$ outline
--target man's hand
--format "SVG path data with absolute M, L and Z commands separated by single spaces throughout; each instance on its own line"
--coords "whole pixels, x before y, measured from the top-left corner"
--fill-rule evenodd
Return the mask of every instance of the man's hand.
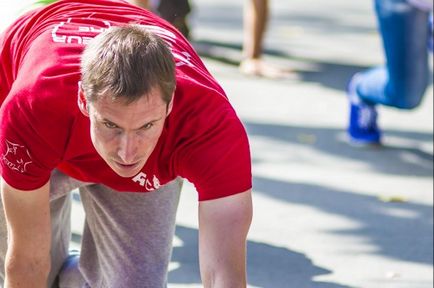
M 199 207 L 199 251 L 201 275 L 204 287 L 209 288 L 237 288 L 246 287 L 246 239 L 252 217 L 252 207 L 251 190 L 238 194 L 214 200 L 200 202 Z
M 7 184 L 2 178 L 1 180 L 1 192 L 6 218 L 8 233 L 8 248 L 5 261 L 5 288 L 11 288 L 15 287 L 26 288 L 46 288 L 47 284 L 47 279 L 50 269 L 51 226 L 50 221 L 49 190 L 49 183 L 38 189 L 31 191 L 22 191 L 15 189 Z

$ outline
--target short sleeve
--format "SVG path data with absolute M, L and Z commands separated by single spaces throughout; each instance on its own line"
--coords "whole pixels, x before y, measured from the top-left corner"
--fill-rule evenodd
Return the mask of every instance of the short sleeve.
M 219 114 L 207 119 L 207 128 L 202 133 L 198 133 L 190 142 L 188 146 L 181 152 L 182 154 L 179 158 L 180 174 L 194 184 L 199 194 L 199 201 L 210 200 L 232 195 L 246 191 L 252 187 L 251 161 L 249 144 L 245 129 L 233 110 L 230 108 L 218 113 Z
M 36 101 L 27 100 L 30 98 L 23 94 L 32 93 L 25 90 L 21 90 L 17 93 L 12 89 L 10 95 L 2 105 L 0 112 L 0 157 L 1 173 L 2 177 L 8 184 L 17 189 L 24 190 L 33 190 L 41 187 L 48 181 L 52 170 L 57 166 L 61 159 L 61 150 L 64 145 L 64 138 L 62 134 L 56 135 L 56 130 L 54 127 L 59 124 L 56 120 L 55 113 L 50 112 L 49 105 L 44 106 Z M 67 125 L 62 129 L 67 132 Z

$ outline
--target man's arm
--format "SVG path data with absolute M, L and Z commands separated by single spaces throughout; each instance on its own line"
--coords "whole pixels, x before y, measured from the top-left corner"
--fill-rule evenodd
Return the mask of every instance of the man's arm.
M 47 284 L 46 282 L 50 269 L 50 257 L 51 235 L 49 195 L 49 182 L 39 189 L 32 191 L 22 191 L 12 188 L 1 178 L 1 192 L 5 213 L 8 232 L 8 248 L 5 261 L 5 288 L 11 288 L 16 287 L 25 288 L 29 287 L 46 288 Z
M 238 194 L 214 200 L 204 201 L 200 202 L 199 207 L 199 250 L 201 277 L 205 288 L 235 288 L 246 287 L 246 239 L 252 218 L 252 207 L 251 190 Z

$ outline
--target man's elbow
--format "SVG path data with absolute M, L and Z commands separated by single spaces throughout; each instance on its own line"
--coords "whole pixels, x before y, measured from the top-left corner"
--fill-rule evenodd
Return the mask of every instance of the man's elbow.
M 212 276 L 208 275 L 209 276 L 203 279 L 203 284 L 204 288 L 243 288 L 247 287 L 246 281 L 246 277 L 231 277 L 215 275 Z

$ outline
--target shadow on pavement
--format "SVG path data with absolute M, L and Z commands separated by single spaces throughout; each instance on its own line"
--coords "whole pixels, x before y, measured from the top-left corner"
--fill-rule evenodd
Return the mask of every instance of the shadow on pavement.
M 352 75 L 356 73 L 370 68 L 370 66 L 353 65 L 338 63 L 331 63 L 308 59 L 296 58 L 280 50 L 266 49 L 264 54 L 278 58 L 282 64 L 278 65 L 297 73 L 300 82 L 311 82 L 318 83 L 327 88 L 344 91 Z M 210 40 L 200 40 L 194 41 L 193 45 L 198 52 L 200 56 L 204 57 L 230 65 L 235 66 L 240 65 L 242 45 L 221 42 Z M 307 64 L 315 69 L 307 69 L 303 68 L 298 64 L 291 65 L 291 61 L 299 62 Z M 231 53 L 231 51 L 236 51 L 236 53 Z
M 290 282 L 291 287 L 304 288 L 352 288 L 349 286 L 344 286 L 339 284 L 313 281 L 313 277 L 328 274 L 332 272 L 314 265 L 311 260 L 301 253 L 294 252 L 282 247 L 278 247 L 263 243 L 248 241 L 247 248 L 248 283 L 253 286 L 267 288 L 282 288 L 287 287 Z M 177 284 L 201 284 L 199 267 L 198 246 L 198 230 L 180 225 L 177 225 L 175 235 L 183 242 L 182 246 L 174 247 L 171 262 L 176 262 L 179 266 L 168 273 L 168 283 Z M 73 233 L 71 241 L 77 244 L 81 244 L 81 235 Z
M 433 154 L 424 151 L 415 145 L 411 146 L 392 146 L 387 143 L 387 137 L 394 137 L 402 139 L 406 142 L 417 141 L 431 143 L 434 136 L 430 133 L 390 130 L 385 131 L 385 145 L 374 148 L 358 148 L 350 146 L 346 141 L 338 139 L 343 136 L 343 131 L 339 129 L 325 128 L 300 127 L 275 124 L 244 122 L 251 141 L 257 136 L 268 138 L 274 141 L 278 140 L 288 144 L 305 145 L 311 148 L 338 158 L 347 158 L 353 161 L 360 161 L 371 166 L 370 168 L 384 174 L 426 177 L 432 177 L 433 173 Z M 313 139 L 311 144 L 302 143 L 301 138 L 306 137 Z M 253 156 L 253 160 L 256 164 L 261 161 Z M 287 159 L 282 159 L 284 160 L 291 161 Z
M 328 232 L 346 236 L 355 236 L 366 240 L 378 250 L 373 253 L 400 260 L 433 265 L 433 213 L 432 206 L 412 203 L 396 203 L 384 202 L 374 196 L 356 194 L 351 191 L 341 191 L 327 187 L 302 183 L 289 182 L 255 176 L 253 188 L 255 192 L 263 194 L 281 201 L 310 206 L 332 215 L 337 215 L 357 222 L 361 225 L 351 230 L 333 231 Z M 338 160 L 344 158 L 353 161 L 359 161 L 370 166 L 369 168 L 379 173 L 410 177 L 433 177 L 433 154 L 419 149 L 417 145 L 421 142 L 432 143 L 432 134 L 428 133 L 388 130 L 386 133 L 387 137 L 396 137 L 402 140 L 398 143 L 414 143 L 404 146 L 386 146 L 375 149 L 354 148 L 338 138 L 344 132 L 338 129 L 302 127 L 245 122 L 250 139 L 254 141 L 255 137 L 282 142 L 286 145 L 303 145 L 334 157 Z M 284 156 L 276 161 L 288 162 L 301 160 L 295 155 L 289 153 L 289 159 Z M 267 160 L 254 155 L 253 163 L 260 163 Z M 304 137 L 315 140 L 307 144 L 299 140 Z
M 316 67 L 315 71 L 296 71 L 300 77 L 300 81 L 305 82 L 311 82 L 318 83 L 325 87 L 332 89 L 343 91 L 346 91 L 349 82 L 352 76 L 358 72 L 365 71 L 373 66 L 347 65 L 339 63 L 333 63 L 314 61 L 306 61 L 314 64 L 315 69 Z M 431 80 L 432 78 L 432 72 L 431 74 Z M 430 80 L 430 84 L 433 82 Z
M 308 9 L 304 12 L 301 10 L 293 11 L 291 6 L 284 2 L 280 3 L 272 3 L 272 11 L 269 24 L 271 28 L 290 27 L 303 27 L 306 29 L 311 29 L 318 30 L 331 35 L 336 34 L 346 34 L 350 33 L 357 34 L 372 34 L 377 32 L 375 25 L 362 25 L 354 21 L 344 23 L 341 18 L 336 17 L 332 10 L 327 13 L 313 13 Z M 196 22 L 200 25 L 210 27 L 221 30 L 228 30 L 230 31 L 243 29 L 243 7 L 242 2 L 221 3 L 213 1 L 214 2 L 201 3 L 200 7 L 196 7 L 193 2 L 193 14 L 197 17 Z M 355 5 L 349 5 L 345 7 L 341 5 L 339 8 L 339 13 L 344 13 L 350 15 L 357 15 L 360 17 L 362 12 L 359 6 Z M 371 17 L 372 12 L 369 10 L 365 12 L 364 17 Z
M 289 283 L 291 287 L 304 288 L 350 288 L 347 286 L 332 283 L 316 282 L 312 280 L 313 277 L 330 273 L 330 271 L 316 266 L 303 254 L 291 251 L 285 248 L 273 246 L 263 243 L 248 241 L 248 259 L 247 263 L 248 267 L 248 280 L 249 284 L 257 287 L 272 288 L 279 288 L 288 287 Z M 175 247 L 172 256 L 172 262 L 178 262 L 180 266 L 169 273 L 169 283 L 184 284 L 188 284 L 201 283 L 198 262 L 198 230 L 182 226 L 177 226 L 176 231 L 176 235 L 182 240 L 183 245 L 179 247 Z
M 320 84 L 324 87 L 340 91 L 346 91 L 349 82 L 352 76 L 357 73 L 372 68 L 372 66 L 360 65 L 353 65 L 341 63 L 333 63 L 309 59 L 305 59 L 298 57 L 294 57 L 280 50 L 270 49 L 265 49 L 263 54 L 275 57 L 281 62 L 276 66 L 291 71 L 297 74 L 300 82 L 311 82 Z M 242 48 L 241 44 L 223 42 L 206 39 L 192 42 L 200 56 L 233 66 L 239 66 L 240 62 L 242 58 L 241 54 Z M 305 64 L 300 66 L 299 62 L 306 64 L 309 69 L 304 68 Z M 432 70 L 430 73 L 432 80 Z M 431 79 L 429 85 L 433 83 Z
M 355 194 L 348 191 L 340 191 L 321 186 L 298 183 L 291 183 L 259 177 L 254 177 L 254 191 L 279 200 L 313 207 L 331 215 L 337 215 L 355 221 L 360 224 L 357 228 L 351 230 L 333 231 L 328 232 L 346 236 L 356 236 L 377 248 L 374 254 L 400 260 L 433 265 L 433 213 L 432 206 L 410 203 L 393 203 L 380 201 L 377 197 Z

